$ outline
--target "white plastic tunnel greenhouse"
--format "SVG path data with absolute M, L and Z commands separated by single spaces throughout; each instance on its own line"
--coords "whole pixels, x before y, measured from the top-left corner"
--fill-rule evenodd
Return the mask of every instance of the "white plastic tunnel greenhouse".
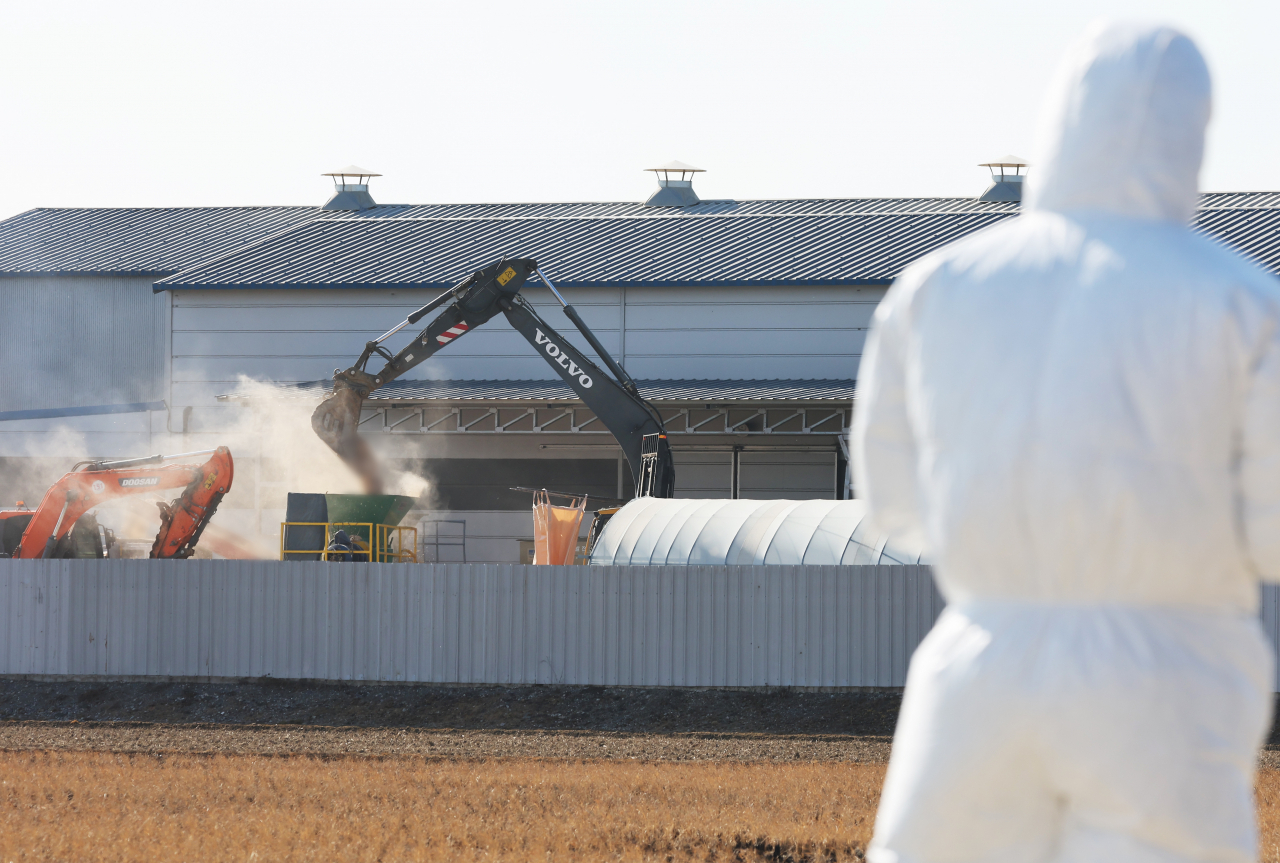
M 909 565 L 924 563 L 920 548 L 896 543 L 873 527 L 864 500 L 706 500 L 639 498 L 622 507 L 605 526 L 591 554 L 591 564 L 622 565 Z

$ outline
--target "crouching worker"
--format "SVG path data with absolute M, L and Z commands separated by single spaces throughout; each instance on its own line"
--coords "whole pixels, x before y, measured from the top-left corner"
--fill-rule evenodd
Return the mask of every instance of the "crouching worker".
M 355 561 L 370 561 L 369 545 L 362 537 L 349 535 L 344 529 L 337 529 L 334 534 L 327 548 L 326 559 L 330 561 L 350 562 Z
M 1280 578 L 1280 283 L 1189 228 L 1210 107 L 1210 76 L 1191 40 L 1165 27 L 1099 26 L 1069 55 L 1049 105 L 1022 215 L 934 253 L 905 270 L 880 305 L 859 378 L 855 436 L 860 489 L 882 529 L 924 532 L 948 608 L 913 657 L 869 857 L 872 863 L 1250 861 L 1257 857 L 1252 786 L 1256 752 L 1268 723 L 1274 674 L 1271 651 L 1257 618 L 1259 581 Z

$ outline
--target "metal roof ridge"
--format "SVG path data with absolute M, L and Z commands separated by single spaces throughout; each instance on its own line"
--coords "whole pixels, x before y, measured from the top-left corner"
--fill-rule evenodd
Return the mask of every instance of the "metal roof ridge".
M 818 213 L 792 212 L 770 213 L 687 213 L 655 214 L 504 216 L 400 216 L 381 218 L 360 218 L 346 217 L 317 219 L 312 221 L 361 223 L 458 222 L 522 222 L 623 221 L 648 221 L 677 220 L 682 218 L 703 220 L 720 219 L 824 218 L 858 216 L 916 216 L 985 215 L 993 213 L 1009 213 L 1013 210 L 993 209 L 976 210 L 927 210 L 841 211 Z
M 17 214 L 13 217 L 44 211 L 61 212 L 77 211 L 82 212 L 131 211 L 164 212 L 178 211 L 243 210 L 321 210 L 319 206 L 311 205 L 270 204 L 272 205 L 212 205 L 154 206 L 67 206 L 63 207 L 49 206 L 35 207 Z
M 317 218 L 296 223 L 276 232 L 218 255 L 203 260 L 156 281 L 153 285 L 153 293 L 160 293 L 158 286 L 187 272 L 210 266 L 285 235 L 315 222 L 327 220 Z
M 976 201 L 976 197 L 960 196 L 899 196 L 854 196 L 850 197 L 768 198 L 755 199 L 745 198 L 701 199 L 699 204 L 732 203 L 746 204 L 795 202 L 800 203 L 831 201 L 874 201 L 915 200 Z M 642 206 L 642 202 L 637 201 L 578 200 L 574 201 L 508 201 L 424 203 L 403 205 L 377 205 L 382 206 L 449 207 L 472 206 L 570 206 L 593 205 L 622 206 Z
M 5 218 L 1 222 L 38 212 L 165 211 L 254 210 L 309 209 L 323 212 L 321 207 L 314 205 L 288 204 L 238 205 L 113 206 L 42 206 L 34 207 Z M 966 201 L 974 203 L 992 203 L 965 196 L 862 196 L 858 197 L 769 198 L 755 199 L 705 199 L 700 204 L 770 204 L 830 202 L 945 201 Z M 376 208 L 469 207 L 607 206 L 641 206 L 636 201 L 552 201 L 530 202 L 511 201 L 507 202 L 394 203 L 378 204 Z M 1280 195 L 1280 190 L 1253 189 L 1204 191 L 1197 193 L 1202 198 L 1209 196 Z M 652 215 L 687 215 L 682 207 L 678 213 Z M 601 217 L 536 217 L 541 218 L 608 218 Z M 439 217 L 444 218 L 480 218 L 476 217 Z

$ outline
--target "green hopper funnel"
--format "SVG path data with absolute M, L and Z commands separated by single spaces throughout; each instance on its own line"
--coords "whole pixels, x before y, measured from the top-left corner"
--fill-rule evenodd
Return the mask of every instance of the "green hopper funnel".
M 392 495 L 325 494 L 329 523 L 367 523 L 394 526 L 398 525 L 417 500 L 413 497 Z

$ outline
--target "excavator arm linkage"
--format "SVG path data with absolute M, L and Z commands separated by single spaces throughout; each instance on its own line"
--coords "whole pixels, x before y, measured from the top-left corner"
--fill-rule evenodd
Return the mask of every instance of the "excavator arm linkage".
M 196 544 L 232 483 L 234 467 L 230 451 L 225 447 L 219 447 L 207 462 L 194 468 L 194 474 L 179 498 L 169 503 L 158 502 L 162 523 L 150 553 L 150 558 L 188 558 L 194 553 Z
M 368 344 L 354 366 L 334 373 L 334 393 L 325 399 L 312 416 L 313 429 L 363 480 L 366 493 L 382 493 L 382 480 L 376 461 L 366 442 L 357 433 L 363 401 L 371 392 L 405 373 L 450 343 L 501 313 L 615 436 L 628 461 L 639 493 L 671 498 L 674 488 L 674 469 L 660 413 L 642 397 L 635 383 L 608 353 L 580 317 L 539 270 L 535 260 L 519 258 L 503 259 L 478 271 L 406 318 L 404 322 Z M 543 320 L 519 292 L 528 278 L 536 274 L 564 305 L 564 311 L 613 374 L 609 376 Z M 447 307 L 401 351 L 393 356 L 380 345 L 384 340 L 448 302 Z M 364 368 L 374 355 L 386 358 L 385 367 L 375 374 Z

